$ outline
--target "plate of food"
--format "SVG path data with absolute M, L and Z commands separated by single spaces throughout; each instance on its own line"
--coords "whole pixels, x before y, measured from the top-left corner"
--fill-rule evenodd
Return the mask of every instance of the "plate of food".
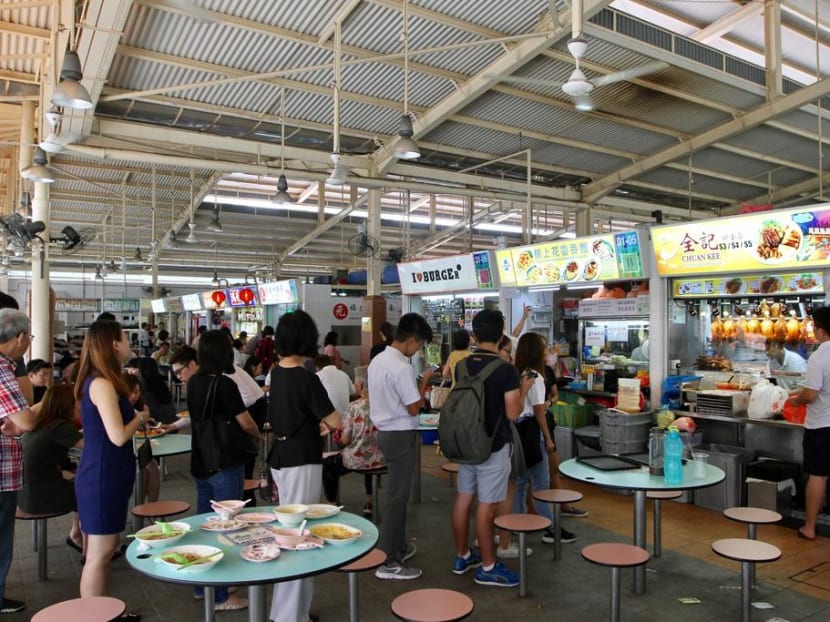
M 529 282 L 534 283 L 541 283 L 543 276 L 543 272 L 541 267 L 537 265 L 532 265 L 526 272 L 526 277 Z
M 135 436 L 137 438 L 153 438 L 161 436 L 165 434 L 165 432 L 162 428 L 160 423 L 157 427 L 147 427 L 145 431 L 145 429 L 140 429 L 136 431 Z
M 795 277 L 794 277 L 791 283 L 791 288 L 799 290 L 807 290 L 816 288 L 818 285 L 816 274 L 810 273 L 805 273 Z
M 245 528 L 248 524 L 234 519 L 224 520 L 215 515 L 214 517 L 210 517 L 199 527 L 203 530 L 211 532 L 227 532 L 239 530 Z
M 586 262 L 583 271 L 583 276 L 585 280 L 590 281 L 594 280 L 598 278 L 600 273 L 600 263 L 596 260 L 593 259 Z
M 762 276 L 759 282 L 758 293 L 771 294 L 778 292 L 782 287 L 782 283 L 780 279 L 774 276 Z
M 257 524 L 268 523 L 276 521 L 278 517 L 275 513 L 263 512 L 250 512 L 248 513 L 241 513 L 236 516 L 236 520 L 244 523 Z
M 542 270 L 545 278 L 547 282 L 554 283 L 559 280 L 560 270 L 557 266 L 552 263 L 548 263 L 544 265 Z
M 732 295 L 738 294 L 742 293 L 745 286 L 744 281 L 739 278 L 731 278 L 724 283 L 724 293 Z
M 323 524 L 315 525 L 309 528 L 312 535 L 321 539 L 328 544 L 337 545 L 344 545 L 354 541 L 362 536 L 362 532 L 358 529 L 342 523 L 325 523 Z
M 533 254 L 529 251 L 522 251 L 518 256 L 516 260 L 516 266 L 517 270 L 524 271 L 528 269 L 533 263 Z
M 278 558 L 280 554 L 280 548 L 275 544 L 253 544 L 245 547 L 240 551 L 240 555 L 244 560 L 257 563 L 267 562 Z
M 182 412 L 178 412 L 176 416 L 179 418 L 190 418 L 189 411 L 180 411 Z
M 563 278 L 567 281 L 571 281 L 575 280 L 578 276 L 580 267 L 578 262 L 574 261 L 566 262 L 564 269 Z
M 339 513 L 341 509 L 341 506 L 326 504 L 310 504 L 306 516 L 309 519 L 317 519 L 330 517 Z
M 205 545 L 189 545 L 174 547 L 164 551 L 155 559 L 166 566 L 186 574 L 194 574 L 207 571 L 221 561 L 224 555 L 223 549 Z
M 776 219 L 767 219 L 762 224 L 759 230 L 756 245 L 757 258 L 763 263 L 770 264 L 778 264 L 794 258 L 797 254 L 803 239 L 803 235 L 799 226 L 794 223 Z
M 597 258 L 603 260 L 609 260 L 614 258 L 615 254 L 613 246 L 606 240 L 599 239 L 593 242 L 591 248 L 593 255 Z

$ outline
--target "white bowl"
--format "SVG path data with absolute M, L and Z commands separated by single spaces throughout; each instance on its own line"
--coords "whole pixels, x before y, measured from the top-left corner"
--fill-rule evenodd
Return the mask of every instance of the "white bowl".
M 175 531 L 170 535 L 164 535 L 161 526 L 154 524 L 143 528 L 135 533 L 135 539 L 142 543 L 145 547 L 156 548 L 174 544 L 183 538 L 191 529 L 187 523 L 183 522 L 170 522 L 166 523 Z
M 183 545 L 168 549 L 160 553 L 157 558 L 158 562 L 163 564 L 181 573 L 194 574 L 205 572 L 214 566 L 223 559 L 224 555 L 221 549 L 212 546 L 202 545 Z M 190 559 L 216 554 L 205 561 L 179 569 L 183 564 L 170 560 L 167 556 L 172 553 L 176 553 L 184 555 Z
M 310 533 L 308 529 L 300 532 L 298 528 L 272 528 L 270 531 L 274 534 L 277 544 L 281 546 L 293 548 L 303 542 Z
M 211 508 L 224 520 L 228 520 L 234 518 L 241 510 L 244 506 L 246 502 L 239 500 L 221 500 L 211 504 Z
M 288 505 L 283 505 L 275 507 L 273 511 L 276 515 L 279 522 L 284 525 L 291 526 L 299 525 L 306 517 L 309 507 L 303 504 L 292 504 Z
M 321 539 L 328 544 L 337 545 L 349 544 L 362 536 L 362 532 L 358 529 L 348 525 L 340 523 L 324 523 L 322 524 L 314 525 L 309 528 L 311 534 Z

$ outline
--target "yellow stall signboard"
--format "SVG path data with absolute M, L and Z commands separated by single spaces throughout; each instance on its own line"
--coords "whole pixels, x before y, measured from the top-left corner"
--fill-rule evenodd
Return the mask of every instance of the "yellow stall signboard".
M 811 207 L 769 211 L 733 217 L 654 227 L 651 232 L 658 274 L 667 276 L 789 269 L 800 269 L 827 265 L 830 254 L 830 204 Z

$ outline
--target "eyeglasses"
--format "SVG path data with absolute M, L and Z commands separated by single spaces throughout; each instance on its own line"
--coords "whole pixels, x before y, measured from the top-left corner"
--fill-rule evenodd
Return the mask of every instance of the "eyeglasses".
M 30 334 L 29 333 L 29 337 L 30 341 L 34 341 L 35 337 L 34 335 Z
M 175 377 L 179 377 L 184 368 L 185 367 L 180 367 L 178 368 L 171 368 L 171 372 Z

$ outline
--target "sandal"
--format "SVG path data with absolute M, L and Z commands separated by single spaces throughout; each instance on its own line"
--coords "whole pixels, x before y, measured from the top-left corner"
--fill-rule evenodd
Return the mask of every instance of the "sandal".
M 83 553 L 83 549 L 82 546 L 78 545 L 71 537 L 67 536 L 65 540 L 66 545 L 80 553 Z
M 248 600 L 244 598 L 233 595 L 223 602 L 215 604 L 214 611 L 233 611 L 245 609 L 248 607 Z

